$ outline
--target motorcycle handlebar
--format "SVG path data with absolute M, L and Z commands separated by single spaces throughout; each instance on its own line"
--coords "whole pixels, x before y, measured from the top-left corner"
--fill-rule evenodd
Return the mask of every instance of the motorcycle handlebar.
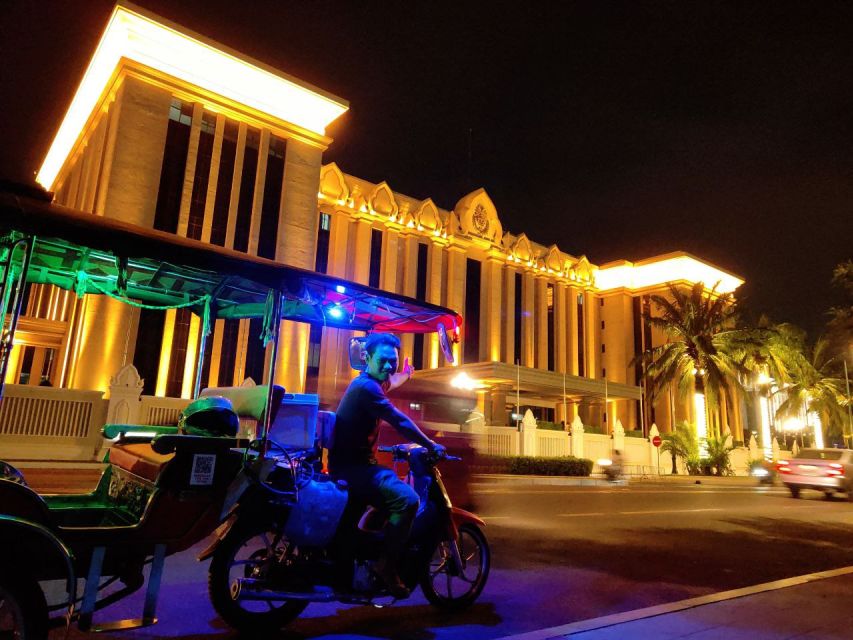
M 385 453 L 390 453 L 394 455 L 405 455 L 407 458 L 409 453 L 408 445 L 384 445 L 377 447 L 377 451 Z M 462 461 L 461 457 L 451 455 L 445 452 L 439 456 L 441 460 L 456 461 Z

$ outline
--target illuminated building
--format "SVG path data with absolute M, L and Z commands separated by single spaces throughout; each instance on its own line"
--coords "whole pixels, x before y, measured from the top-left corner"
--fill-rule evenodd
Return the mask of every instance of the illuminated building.
M 663 400 L 652 407 L 641 407 L 641 381 L 632 360 L 637 353 L 661 340 L 640 317 L 650 294 L 665 292 L 667 281 L 721 283 L 721 291 L 733 290 L 743 281 L 689 254 L 675 253 L 634 263 L 623 261 L 600 265 L 505 230 L 489 195 L 481 189 L 464 196 L 450 211 L 344 173 L 334 164 L 323 165 L 322 153 L 331 143 L 324 128 L 349 107 L 343 100 L 130 5 L 120 4 L 115 10 L 37 177 L 61 204 L 339 276 L 452 307 L 466 318 L 454 368 L 444 365 L 435 337 L 404 336 L 403 351 L 424 378 L 451 382 L 461 371 L 474 381 L 487 422 L 508 425 L 517 398 L 544 419 L 569 422 L 578 414 L 586 424 L 610 427 L 618 417 L 627 430 L 656 422 L 664 432 L 674 420 L 692 418 L 693 403 Z M 186 397 L 190 392 L 199 323 L 187 311 L 153 312 L 126 308 L 108 299 L 82 298 L 45 286 L 32 288 L 9 373 L 10 382 L 49 380 L 56 386 L 104 389 L 123 364 L 133 361 L 146 381 L 146 393 Z M 304 325 L 286 325 L 280 355 L 279 380 L 289 391 L 318 390 L 327 403 L 349 378 L 345 333 Z M 264 376 L 265 354 L 259 345 L 260 322 L 218 320 L 202 373 L 206 385 L 226 385 Z M 729 424 L 736 438 L 742 433 L 737 410 L 715 418 Z

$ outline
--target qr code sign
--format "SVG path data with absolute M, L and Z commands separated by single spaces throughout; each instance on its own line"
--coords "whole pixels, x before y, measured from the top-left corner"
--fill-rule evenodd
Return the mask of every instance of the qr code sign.
M 190 481 L 190 485 L 212 485 L 213 481 L 216 456 L 208 454 L 195 454 L 193 457 L 193 462 Z

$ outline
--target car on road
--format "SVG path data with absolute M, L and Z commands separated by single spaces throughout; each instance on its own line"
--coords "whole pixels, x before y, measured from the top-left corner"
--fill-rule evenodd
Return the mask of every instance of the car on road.
M 828 499 L 836 492 L 845 492 L 849 501 L 853 501 L 853 449 L 802 449 L 792 459 L 778 462 L 777 469 L 780 477 L 795 499 L 799 497 L 801 489 L 811 489 L 823 492 Z

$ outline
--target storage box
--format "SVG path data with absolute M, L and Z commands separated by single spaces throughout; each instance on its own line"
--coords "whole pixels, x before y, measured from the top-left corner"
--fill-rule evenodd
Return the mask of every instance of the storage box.
M 305 449 L 313 446 L 314 442 L 319 402 L 317 394 L 299 394 L 285 393 L 273 424 L 270 429 L 270 437 L 278 443 L 291 448 Z

